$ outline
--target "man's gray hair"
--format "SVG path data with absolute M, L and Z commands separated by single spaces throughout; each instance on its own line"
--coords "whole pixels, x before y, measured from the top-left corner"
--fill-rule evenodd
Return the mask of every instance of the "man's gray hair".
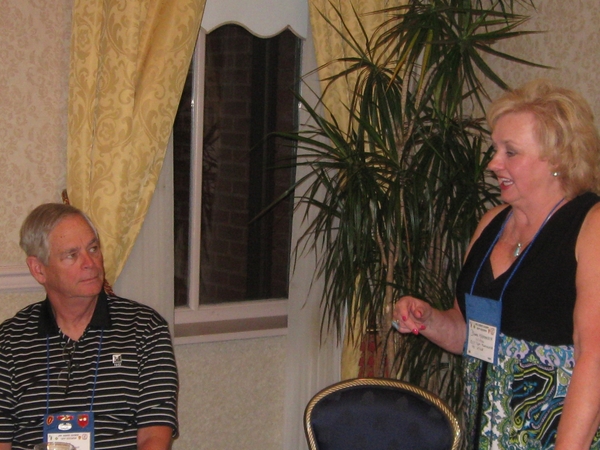
M 61 203 L 47 203 L 39 206 L 29 213 L 22 225 L 20 232 L 20 246 L 28 256 L 35 256 L 46 266 L 49 261 L 50 250 L 49 239 L 49 235 L 58 224 L 65 218 L 71 216 L 78 215 L 85 219 L 92 229 L 98 240 L 98 233 L 90 218 L 79 209 L 70 205 Z

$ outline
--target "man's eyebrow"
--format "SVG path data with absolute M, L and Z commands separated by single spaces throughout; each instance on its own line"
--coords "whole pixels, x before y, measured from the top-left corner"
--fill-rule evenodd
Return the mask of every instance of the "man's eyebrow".
M 76 246 L 66 249 L 59 253 L 61 255 L 66 255 L 75 252 L 79 251 L 82 247 Z M 96 244 L 99 244 L 99 240 L 97 237 L 93 237 L 86 245 L 86 248 L 92 246 Z
M 59 253 L 61 256 L 64 255 L 70 254 L 76 252 L 80 250 L 80 247 L 75 246 L 77 247 L 72 247 L 64 250 Z

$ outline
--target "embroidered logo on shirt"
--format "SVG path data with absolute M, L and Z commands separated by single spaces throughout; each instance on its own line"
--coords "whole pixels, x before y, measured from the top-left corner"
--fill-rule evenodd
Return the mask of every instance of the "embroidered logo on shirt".
M 112 361 L 114 366 L 119 367 L 122 365 L 122 355 L 120 354 L 113 354 L 112 357 Z

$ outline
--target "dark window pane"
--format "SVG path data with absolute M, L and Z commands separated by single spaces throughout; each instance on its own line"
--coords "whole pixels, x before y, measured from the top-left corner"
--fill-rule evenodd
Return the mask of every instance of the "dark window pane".
M 291 197 L 257 220 L 251 220 L 291 185 L 294 173 L 288 166 L 293 154 L 292 148 L 267 135 L 274 131 L 290 131 L 296 128 L 297 104 L 293 95 L 299 72 L 299 39 L 288 30 L 270 39 L 257 38 L 237 25 L 225 25 L 206 36 L 202 215 L 200 277 L 200 301 L 205 304 L 232 301 L 287 297 L 292 207 Z M 179 189 L 178 170 L 187 170 L 187 179 L 182 175 L 180 184 L 189 183 L 189 154 L 178 156 L 179 151 L 186 153 L 186 145 L 179 146 L 175 132 L 176 242 L 186 241 L 182 247 L 187 247 L 188 225 L 184 217 L 179 224 L 177 215 L 189 209 L 189 194 Z M 176 265 L 177 304 L 185 304 L 183 292 L 187 292 L 187 268 L 183 262 Z M 185 109 L 180 106 L 180 114 L 185 116 Z M 189 129 L 184 134 L 189 137 Z

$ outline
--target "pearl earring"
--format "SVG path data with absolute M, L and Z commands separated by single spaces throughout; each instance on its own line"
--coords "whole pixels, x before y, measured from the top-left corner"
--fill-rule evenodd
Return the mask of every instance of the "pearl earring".
M 560 172 L 556 171 L 554 172 L 552 172 L 552 176 L 555 177 L 559 176 L 560 174 Z

